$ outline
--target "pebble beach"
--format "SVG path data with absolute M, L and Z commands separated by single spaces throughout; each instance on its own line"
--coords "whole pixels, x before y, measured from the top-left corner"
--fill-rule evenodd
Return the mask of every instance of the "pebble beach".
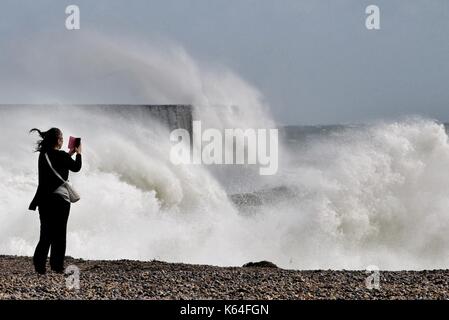
M 286 299 L 300 300 L 321 299 L 345 299 L 349 300 L 360 299 L 449 299 L 449 272 L 445 270 L 413 271 L 381 271 L 379 275 L 379 287 L 368 289 L 366 283 L 367 274 L 363 271 L 305 270 L 285 270 L 270 264 L 254 264 L 243 267 L 222 267 L 153 261 L 133 261 L 129 260 L 101 261 L 66 258 L 66 267 L 72 265 L 79 269 L 79 289 L 69 281 L 70 275 L 53 273 L 49 270 L 46 275 L 37 275 L 33 270 L 31 257 L 0 256 L 0 299 L 25 299 L 29 300 L 54 299 L 81 300 L 88 299 L 137 299 L 142 300 L 151 299 L 155 300 L 166 299 L 202 300 L 215 299 L 273 300 Z

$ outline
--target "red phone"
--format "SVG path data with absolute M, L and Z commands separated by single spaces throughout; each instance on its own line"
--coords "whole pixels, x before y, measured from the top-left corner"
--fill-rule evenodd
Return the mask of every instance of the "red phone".
M 78 138 L 71 136 L 69 138 L 68 146 L 69 150 L 72 150 L 78 147 L 79 147 L 79 146 L 81 142 L 81 138 Z

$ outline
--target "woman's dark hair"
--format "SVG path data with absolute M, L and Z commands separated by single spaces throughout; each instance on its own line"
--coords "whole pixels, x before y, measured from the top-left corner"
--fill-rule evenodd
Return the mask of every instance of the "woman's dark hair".
M 60 129 L 56 128 L 52 128 L 45 132 L 43 132 L 37 128 L 33 128 L 28 132 L 38 132 L 39 136 L 43 139 L 37 141 L 35 151 L 38 152 L 46 152 L 54 148 L 58 143 L 59 137 L 60 137 L 62 133 Z

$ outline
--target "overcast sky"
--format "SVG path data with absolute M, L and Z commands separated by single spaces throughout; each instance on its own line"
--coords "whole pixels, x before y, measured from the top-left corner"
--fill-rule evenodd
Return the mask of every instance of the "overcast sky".
M 25 81 L 26 74 L 15 75 L 12 50 L 15 43 L 22 43 L 21 48 L 26 50 L 27 40 L 31 43 L 35 35 L 45 32 L 52 35 L 65 32 L 65 6 L 76 3 L 81 8 L 81 36 L 94 32 L 100 32 L 111 37 L 118 33 L 150 41 L 155 37 L 168 39 L 184 47 L 195 60 L 214 62 L 227 66 L 262 92 L 278 122 L 284 124 L 319 124 L 364 122 L 376 119 L 388 119 L 417 114 L 449 122 L 449 0 L 420 1 L 416 0 L 307 0 L 179 0 L 175 1 L 103 0 L 71 1 L 51 0 L 0 0 L 0 6 L 0 83 Z M 379 5 L 381 12 L 381 30 L 371 31 L 365 28 L 365 8 L 371 4 Z M 8 95 L 0 89 L 1 96 Z

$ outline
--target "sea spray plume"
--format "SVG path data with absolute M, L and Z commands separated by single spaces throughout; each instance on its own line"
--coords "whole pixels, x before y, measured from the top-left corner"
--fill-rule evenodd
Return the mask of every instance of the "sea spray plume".
M 21 50 L 12 55 L 15 63 L 6 60 L 3 65 L 11 76 L 1 82 L 0 91 L 5 100 L 15 103 L 19 102 L 54 103 L 62 104 L 73 103 L 82 103 L 171 104 L 175 103 L 190 104 L 194 105 L 194 119 L 201 120 L 205 128 L 213 128 L 222 130 L 226 128 L 257 129 L 268 129 L 277 127 L 270 114 L 270 110 L 259 90 L 240 77 L 230 69 L 213 61 L 197 61 L 180 45 L 168 40 L 154 39 L 147 41 L 116 35 L 112 38 L 96 33 L 79 36 L 75 35 L 69 39 L 56 33 L 50 37 L 46 34 L 22 45 L 31 50 Z M 225 188 L 233 192 L 247 189 L 246 185 L 264 185 L 255 175 L 256 166 L 241 168 L 234 166 L 207 168 L 219 179 L 227 179 Z M 10 71 L 11 65 L 20 67 Z M 21 46 L 16 43 L 13 47 Z
M 81 36 L 74 36 L 69 39 L 65 35 L 55 34 L 50 37 L 46 34 L 22 44 L 15 43 L 11 48 L 24 47 L 30 50 L 20 50 L 0 57 L 0 65 L 8 76 L 7 80 L 0 77 L 2 103 L 52 103 L 71 104 L 94 103 L 159 104 L 192 104 L 195 108 L 195 114 L 208 126 L 215 128 L 266 128 L 275 126 L 268 106 L 264 102 L 263 96 L 258 90 L 225 66 L 212 62 L 198 61 L 191 57 L 182 46 L 169 40 L 155 39 L 144 41 L 140 39 L 131 40 L 126 36 L 115 35 L 113 39 L 97 33 Z M 9 56 L 13 61 L 4 59 Z
M 449 176 L 442 174 L 449 163 L 449 145 L 444 126 L 425 119 L 413 119 L 397 122 L 378 124 L 352 129 L 347 129 L 330 136 L 317 137 L 308 143 L 300 160 L 287 166 L 289 175 L 284 177 L 285 184 L 297 191 L 297 201 L 277 204 L 276 208 L 284 217 L 278 220 L 289 220 L 291 224 L 283 226 L 280 232 L 290 240 L 281 246 L 292 256 L 300 256 L 309 261 L 305 267 L 318 268 L 326 267 L 337 268 L 363 268 L 371 262 L 383 268 L 446 268 L 449 262 L 445 254 L 449 240 L 445 231 L 449 222 L 447 211 L 449 196 L 446 190 L 449 186 Z M 326 254 L 318 256 L 313 251 L 326 250 Z M 270 212 L 268 208 L 260 210 Z
M 18 132 L 32 122 L 43 123 L 49 121 L 44 115 L 51 111 L 52 119 L 61 125 L 67 133 L 82 132 L 86 142 L 85 157 L 85 168 L 82 175 L 73 178 L 72 182 L 83 190 L 83 202 L 75 208 L 69 234 L 69 245 L 74 255 L 95 257 L 114 258 L 127 257 L 139 259 L 150 259 L 158 256 L 167 260 L 178 259 L 194 261 L 212 248 L 201 249 L 201 242 L 206 241 L 211 244 L 222 239 L 215 238 L 217 226 L 227 228 L 220 215 L 231 218 L 236 213 L 218 183 L 200 167 L 173 167 L 168 160 L 168 141 L 164 144 L 165 131 L 153 130 L 158 124 L 138 119 L 120 119 L 118 115 L 90 110 L 79 110 L 73 107 L 32 107 L 22 109 L 1 109 L 5 119 L 12 117 L 17 118 L 17 122 L 12 123 L 2 120 L 2 126 L 6 132 Z M 36 173 L 34 160 L 26 146 L 27 136 L 16 135 L 16 139 L 2 140 L 2 147 L 13 149 L 11 158 L 1 158 L 0 165 L 5 178 L 1 188 L 4 193 L 1 199 L 3 229 L 1 250 L 5 252 L 30 251 L 34 232 L 31 224 L 24 221 L 34 217 L 24 214 L 23 199 L 31 196 Z M 223 262 L 227 259 L 228 248 L 223 254 Z M 97 249 L 95 243 L 106 243 Z M 12 160 L 17 156 L 21 163 Z M 91 221 L 101 221 L 101 226 Z M 14 149 L 15 144 L 24 147 Z M 79 121 L 73 122 L 74 114 Z M 167 201 L 165 208 L 160 204 Z
M 84 187 L 85 201 L 74 209 L 69 234 L 70 249 L 73 255 L 89 258 L 122 258 L 151 259 L 156 257 L 167 260 L 219 264 L 235 264 L 267 257 L 281 266 L 301 268 L 363 268 L 371 262 L 384 269 L 412 269 L 445 267 L 449 262 L 444 253 L 449 242 L 446 230 L 449 220 L 447 213 L 449 178 L 441 174 L 449 162 L 449 148 L 444 127 L 429 120 L 414 120 L 380 124 L 353 129 L 349 128 L 328 136 L 318 136 L 305 148 L 300 161 L 283 167 L 283 181 L 297 196 L 257 208 L 256 215 L 244 218 L 235 214 L 220 186 L 199 167 L 171 168 L 152 146 L 152 137 L 146 121 L 127 119 L 117 130 L 115 115 L 87 110 L 74 112 L 80 120 L 76 126 L 62 106 L 53 116 L 68 133 L 85 132 L 91 145 L 86 150 L 86 172 L 73 178 L 76 184 Z M 11 151 L 11 157 L 0 157 L 0 169 L 4 180 L 0 186 L 1 250 L 6 253 L 30 253 L 35 231 L 32 227 L 34 215 L 24 215 L 23 199 L 32 195 L 35 164 L 28 148 L 13 148 L 31 142 L 25 133 L 20 139 L 1 139 L 1 146 Z M 186 186 L 192 189 L 164 210 L 154 190 L 146 181 L 158 171 L 165 177 L 159 182 L 179 186 L 171 191 L 183 194 Z M 47 119 L 37 117 L 28 110 L 1 110 L 18 121 L 9 123 L 4 115 L 0 120 L 6 134 L 17 132 L 34 122 L 46 124 Z M 120 147 L 129 156 L 122 158 L 112 143 L 121 139 Z M 153 173 L 142 180 L 141 173 L 147 170 Z M 91 222 L 101 221 L 101 226 Z
M 270 178 L 273 186 L 286 185 L 293 190 L 294 197 L 263 206 L 251 217 L 240 217 L 226 196 L 225 187 L 228 178 L 243 183 L 241 176 L 216 179 L 202 166 L 174 167 L 167 163 L 163 131 L 154 130 L 158 125 L 136 119 L 123 119 L 112 114 L 61 108 L 51 109 L 52 117 L 45 117 L 37 110 L 1 110 L 0 125 L 4 134 L 0 136 L 0 146 L 9 152 L 0 157 L 0 253 L 31 254 L 37 233 L 35 215 L 26 214 L 24 199 L 30 199 L 35 188 L 36 164 L 29 146 L 34 142 L 25 134 L 31 126 L 50 127 L 56 124 L 67 134 L 83 132 L 85 138 L 85 170 L 72 181 L 83 187 L 83 202 L 74 210 L 69 228 L 68 252 L 72 255 L 87 258 L 114 258 L 153 259 L 225 265 L 239 265 L 251 261 L 267 259 L 282 267 L 309 268 L 364 268 L 371 264 L 392 269 L 448 268 L 449 259 L 445 253 L 449 242 L 447 216 L 449 179 L 444 173 L 449 162 L 449 148 L 445 129 L 431 120 L 418 119 L 372 125 L 359 129 L 346 129 L 333 135 L 317 137 L 299 153 L 291 152 L 282 157 L 278 175 Z M 231 72 L 215 72 L 221 68 L 204 69 L 182 50 L 163 51 L 153 48 L 148 52 L 128 50 L 105 40 L 84 42 L 81 52 L 63 42 L 48 43 L 44 40 L 17 57 L 18 61 L 5 68 L 14 78 L 0 87 L 2 95 L 13 102 L 28 102 L 141 103 L 194 103 L 200 120 L 217 127 L 269 127 L 271 121 L 259 92 Z M 7 69 L 19 65 L 19 73 Z M 52 49 L 40 54 L 43 45 Z M 170 205 L 162 207 L 161 200 Z
M 62 105 L 58 110 L 51 110 L 52 117 L 37 117 L 38 110 L 2 110 L 10 117 L 21 119 L 13 124 L 4 122 L 4 129 L 14 133 L 32 120 L 44 127 L 56 121 L 69 134 L 82 132 L 85 140 L 85 169 L 81 175 L 74 178 L 74 182 L 83 186 L 84 201 L 75 210 L 69 231 L 69 250 L 74 256 L 103 258 L 125 258 L 148 259 L 156 258 L 181 261 L 225 264 L 242 263 L 257 256 L 257 250 L 236 250 L 244 241 L 241 237 L 254 232 L 243 224 L 219 183 L 203 168 L 198 166 L 176 167 L 167 164 L 166 158 L 169 153 L 164 142 L 168 140 L 168 134 L 150 122 L 143 123 L 132 119 L 121 119 L 111 114 L 97 114 L 92 111 L 78 112 L 74 110 L 69 113 Z M 197 108 L 194 112 L 212 127 L 264 127 L 267 112 L 260 102 L 260 93 L 228 70 L 222 74 L 214 74 L 214 70 L 204 71 L 178 45 L 163 49 L 152 46 L 145 50 L 125 41 L 119 46 L 101 37 L 94 36 L 87 39 L 52 41 L 41 39 L 27 45 L 32 48 L 14 57 L 20 69 L 10 73 L 16 78 L 6 83 L 8 88 L 12 83 L 17 87 L 4 91 L 6 99 L 12 102 L 22 102 L 25 96 L 27 101 L 41 104 L 46 102 L 73 103 L 118 103 L 122 101 L 129 103 L 192 103 Z M 21 161 L 9 166 L 11 159 L 2 159 L 0 166 L 5 175 L 17 183 L 17 187 L 4 193 L 1 205 L 8 214 L 1 217 L 8 232 L 2 233 L 2 252 L 30 254 L 35 230 L 22 220 L 31 218 L 19 214 L 22 200 L 30 191 L 36 171 L 29 169 L 36 167 L 24 148 L 14 150 Z M 25 145 L 24 141 L 10 140 L 3 145 Z M 92 218 L 103 223 L 93 225 Z M 168 204 L 163 208 L 160 203 Z
M 85 141 L 90 141 L 85 147 L 85 170 L 76 180 L 88 179 L 84 185 L 91 189 L 92 200 L 83 202 L 93 208 L 83 208 L 82 203 L 78 208 L 80 212 L 78 225 L 75 217 L 72 221 L 75 228 L 73 235 L 74 255 L 109 258 L 118 257 L 181 259 L 187 262 L 205 262 L 212 259 L 220 263 L 229 263 L 235 259 L 242 263 L 250 257 L 240 257 L 241 253 L 235 251 L 237 239 L 226 240 L 228 229 L 238 230 L 241 224 L 234 221 L 236 212 L 219 183 L 201 167 L 176 167 L 166 165 L 166 158 L 169 153 L 163 141 L 168 141 L 168 134 L 152 123 L 136 124 L 136 119 L 121 119 L 114 116 L 89 112 L 85 116 L 75 111 L 65 114 L 63 104 L 58 112 L 52 113 L 52 119 L 40 118 L 39 123 L 61 122 L 68 135 L 72 132 L 84 132 Z M 30 66 L 26 73 L 39 78 L 39 85 L 12 91 L 34 92 L 33 100 L 41 104 L 50 101 L 103 102 L 112 96 L 114 102 L 125 100 L 130 103 L 164 102 L 163 96 L 171 96 L 164 101 L 195 101 L 187 99 L 178 85 L 187 86 L 189 95 L 200 97 L 203 91 L 189 85 L 196 82 L 195 71 L 191 77 L 191 67 L 182 58 L 175 72 L 171 73 L 160 67 L 176 65 L 178 49 L 171 55 L 161 54 L 165 51 L 153 48 L 154 54 L 146 54 L 143 62 L 119 51 L 95 41 L 87 47 L 99 54 L 74 55 L 72 50 L 59 44 L 51 46 L 54 50 L 39 63 L 29 56 L 27 62 Z M 237 106 L 219 105 L 204 106 L 197 114 L 214 114 L 214 110 L 225 107 L 219 116 L 210 116 L 213 120 L 226 119 L 227 123 L 232 123 L 234 118 L 243 121 L 242 113 L 236 114 Z M 17 237 L 10 232 L 5 245 L 8 251 L 20 244 L 22 252 L 30 252 L 26 235 Z M 92 239 L 107 235 L 101 242 L 111 243 L 110 234 L 120 235 L 119 246 L 113 244 L 93 250 L 85 243 L 92 243 Z M 92 216 L 108 222 L 100 231 L 89 221 Z M 238 81 L 244 88 L 232 87 L 243 96 L 247 86 L 243 81 Z M 129 99 L 115 96 L 129 91 L 134 93 Z M 108 77 L 117 65 L 125 68 L 116 72 L 116 76 Z M 229 84 L 239 77 L 227 75 Z M 134 159 L 131 163 L 125 160 L 119 150 L 126 153 L 126 159 Z M 42 66 L 50 66 L 49 70 L 38 70 Z M 107 56 L 111 59 L 97 59 L 98 56 Z M 62 75 L 57 74 L 63 70 L 64 81 L 60 81 Z M 261 117 L 250 116 L 251 122 Z M 232 110 L 229 117 L 225 117 L 227 110 Z M 100 213 L 94 203 L 103 208 Z M 129 237 L 128 232 L 132 232 L 137 236 Z M 139 211 L 142 218 L 134 218 Z M 91 124 L 86 127 L 78 127 L 83 124 Z M 35 168 L 30 162 L 27 168 Z M 72 98 L 80 93 L 78 100 Z M 147 237 L 148 241 L 142 241 L 142 237 Z M 185 69 L 186 76 L 180 77 Z M 29 228 L 28 239 L 32 234 Z M 99 193 L 101 189 L 109 192 Z M 11 219 L 8 224 L 16 223 Z M 162 57 L 166 61 L 160 64 Z M 206 241 L 208 246 L 201 246 Z M 149 79 L 147 73 L 154 77 Z M 78 120 L 75 125 L 73 118 Z

